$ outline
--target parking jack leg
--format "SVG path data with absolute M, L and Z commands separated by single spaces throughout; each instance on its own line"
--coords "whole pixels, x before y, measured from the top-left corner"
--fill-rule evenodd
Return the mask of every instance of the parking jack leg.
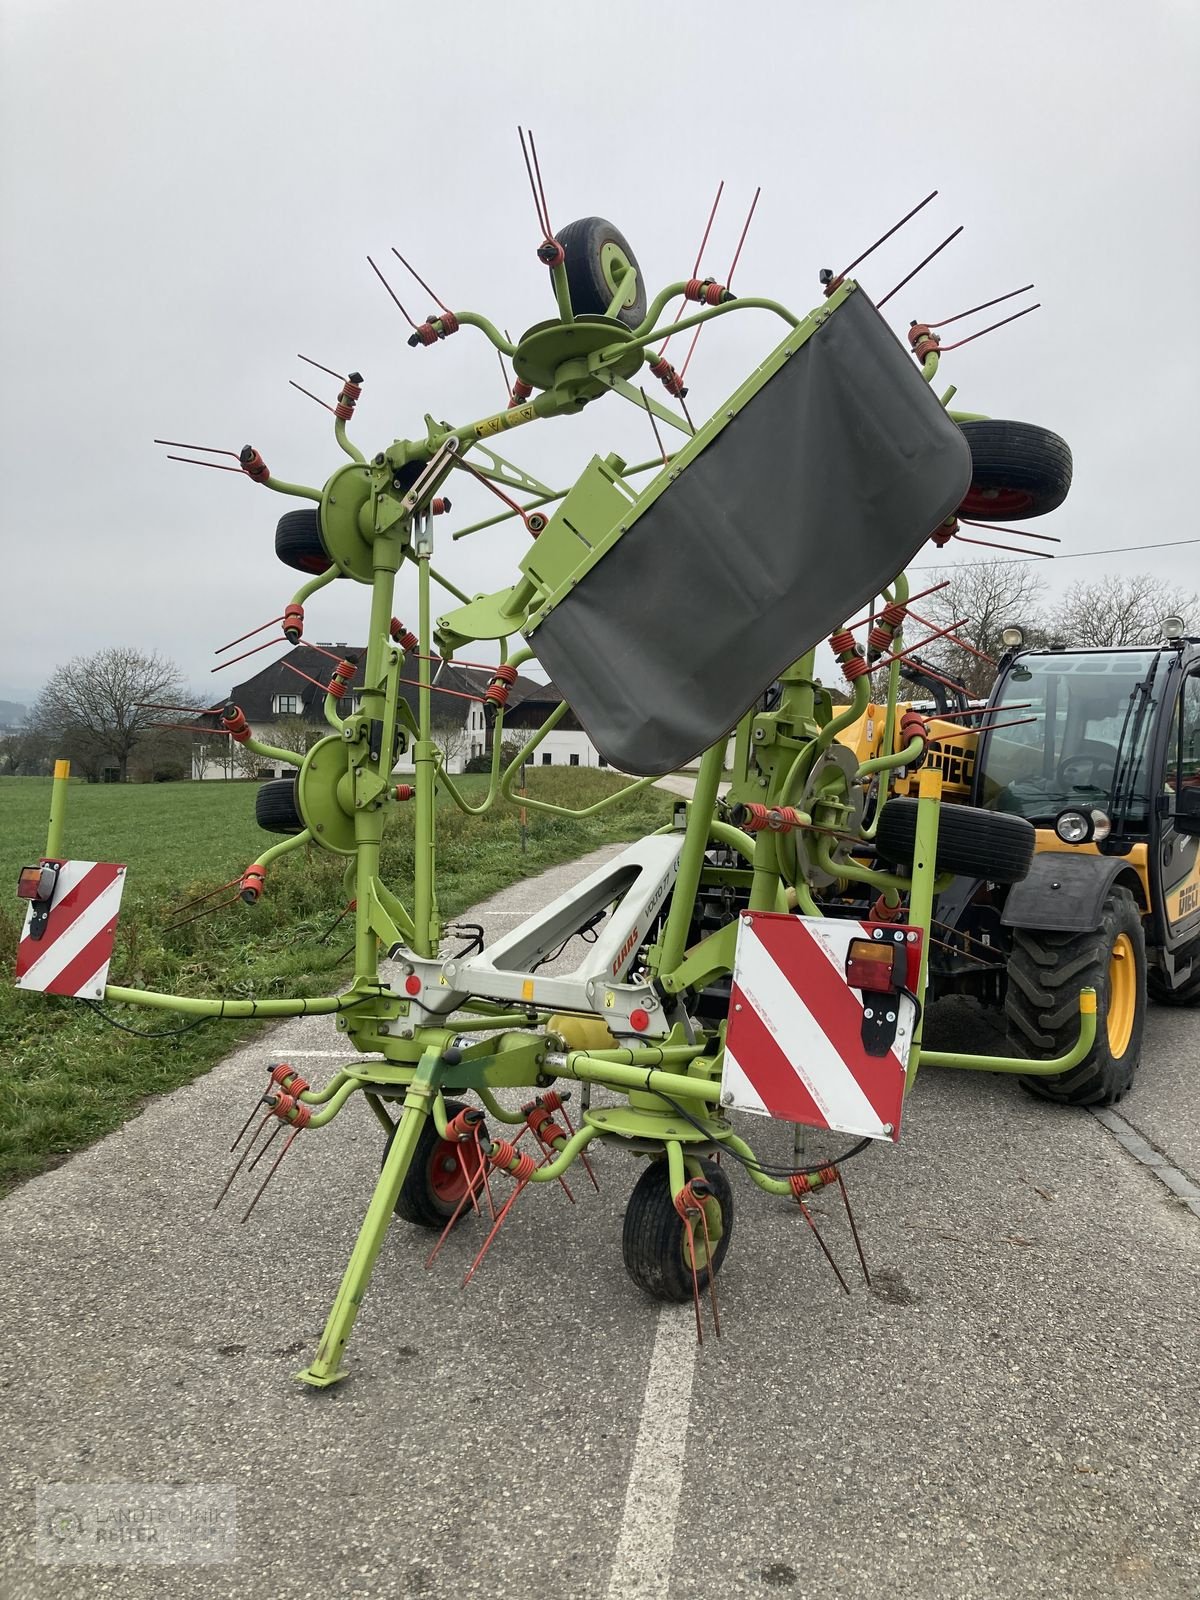
M 433 1096 L 432 1077 L 439 1057 L 427 1055 L 422 1061 L 406 1095 L 396 1133 L 384 1163 L 320 1341 L 317 1353 L 311 1365 L 296 1375 L 297 1379 L 316 1388 L 331 1386 L 347 1375 L 340 1361 L 365 1294 L 418 1139 L 430 1111 Z

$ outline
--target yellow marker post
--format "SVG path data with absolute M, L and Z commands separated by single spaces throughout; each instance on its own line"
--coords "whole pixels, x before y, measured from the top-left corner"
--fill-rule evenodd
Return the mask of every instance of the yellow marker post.
M 45 854 L 47 859 L 62 860 L 66 804 L 70 771 L 70 760 L 59 759 L 55 761 L 48 829 Z

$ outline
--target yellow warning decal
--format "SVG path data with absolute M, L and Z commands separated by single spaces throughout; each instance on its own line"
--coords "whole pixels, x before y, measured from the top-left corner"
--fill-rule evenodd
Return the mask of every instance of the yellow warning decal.
M 515 426 L 534 420 L 537 414 L 534 405 L 528 404 L 523 406 L 513 408 L 484 419 L 475 425 L 475 431 L 481 437 L 492 436 Z

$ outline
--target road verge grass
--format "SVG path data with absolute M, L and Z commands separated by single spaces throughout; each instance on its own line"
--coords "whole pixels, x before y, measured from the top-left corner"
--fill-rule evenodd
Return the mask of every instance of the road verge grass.
M 253 823 L 254 784 L 214 782 L 136 786 L 71 784 L 67 805 L 66 852 L 73 859 L 120 862 L 129 866 L 110 982 L 188 995 L 264 998 L 331 993 L 348 981 L 352 919 L 333 925 L 347 902 L 342 880 L 348 860 L 311 847 L 275 864 L 258 907 L 233 906 L 171 931 L 168 910 L 233 878 L 271 841 Z M 9 886 L 0 908 L 0 1190 L 55 1164 L 118 1126 L 151 1097 L 191 1080 L 265 1025 L 218 1022 L 153 1040 L 115 1030 L 81 1002 L 23 993 L 10 982 L 24 909 Z M 670 820 L 672 798 L 651 788 L 583 820 L 529 811 L 525 855 L 515 804 L 472 818 L 441 799 L 438 832 L 438 895 L 445 920 L 510 884 L 611 842 L 636 838 Z M 0 778 L 0 885 L 15 886 L 19 866 L 37 859 L 44 845 L 50 781 Z M 592 804 L 627 782 L 613 773 L 553 767 L 530 772 L 530 796 L 578 809 Z M 411 900 L 412 805 L 401 808 L 385 839 L 382 876 L 404 901 Z M 176 1012 L 107 1007 L 123 1024 L 153 1033 L 178 1028 L 184 1020 Z M 469 802 L 482 797 L 484 779 L 457 780 Z

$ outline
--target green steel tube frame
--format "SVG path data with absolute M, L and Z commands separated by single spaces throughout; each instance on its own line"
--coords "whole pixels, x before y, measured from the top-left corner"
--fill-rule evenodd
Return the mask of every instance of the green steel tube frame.
M 736 310 L 766 309 L 795 329 L 800 320 L 775 301 L 747 297 L 704 309 L 659 328 L 657 319 L 686 286 L 680 281 L 657 295 L 638 329 L 618 331 L 585 372 L 563 380 L 525 405 L 453 429 L 428 420 L 425 440 L 397 442 L 368 462 L 337 420 L 334 441 L 372 480 L 372 572 L 370 619 L 360 712 L 343 720 L 330 696 L 324 714 L 345 748 L 354 804 L 355 978 L 349 992 L 311 999 L 237 1000 L 181 997 L 109 984 L 105 998 L 200 1016 L 246 1018 L 336 1014 L 348 1034 L 379 1048 L 378 1022 L 408 1009 L 378 979 L 379 920 L 404 931 L 417 955 L 434 956 L 441 925 L 436 898 L 435 796 L 439 782 L 462 809 L 477 813 L 510 793 L 522 764 L 567 710 L 561 703 L 500 774 L 500 722 L 496 727 L 489 791 L 482 805 L 471 807 L 445 772 L 433 737 L 431 662 L 434 652 L 430 586 L 434 580 L 464 601 L 464 593 L 433 570 L 432 496 L 458 454 L 485 437 L 541 418 L 570 413 L 619 382 L 605 371 L 638 349 L 645 364 L 656 360 L 651 343 Z M 442 1082 L 466 1082 L 504 1123 L 523 1120 L 502 1107 L 491 1090 L 496 1082 L 543 1082 L 542 1070 L 625 1093 L 655 1139 L 669 1098 L 693 1103 L 711 1133 L 745 1158 L 754 1181 L 773 1194 L 791 1193 L 788 1185 L 759 1170 L 750 1148 L 727 1128 L 718 1109 L 721 1057 L 673 1036 L 665 1044 L 547 1054 L 534 1033 L 497 1033 L 496 1029 L 544 1027 L 543 1013 L 500 1010 L 475 1001 L 465 1013 L 395 1043 L 385 1063 L 360 1063 L 337 1074 L 324 1090 L 304 1092 L 313 1127 L 327 1123 L 360 1088 L 380 1120 L 392 1126 L 379 1095 L 403 1094 L 402 1112 L 314 1360 L 299 1377 L 320 1388 L 343 1377 L 342 1356 L 421 1132 L 428 1117 L 445 1133 Z M 750 862 L 752 910 L 783 907 L 784 861 L 776 834 L 744 835 L 717 816 L 725 740 L 702 755 L 661 944 L 650 953 L 652 969 L 667 993 L 678 991 L 708 958 L 729 970 L 733 940 L 718 933 L 691 952 L 685 948 L 711 841 L 726 843 Z M 398 707 L 401 657 L 388 636 L 396 576 L 406 555 L 415 562 L 418 587 L 418 703 L 413 750 L 416 795 L 412 914 L 380 883 L 379 868 L 394 737 L 405 716 Z M 815 762 L 867 705 L 869 680 L 858 679 L 846 711 L 817 720 L 812 653 L 783 675 L 780 705 L 774 712 L 745 719 L 761 737 L 765 792 L 752 795 L 772 806 L 794 805 Z M 918 996 L 924 997 L 935 874 L 940 775 L 929 768 L 920 773 L 915 857 L 911 879 L 866 868 L 836 853 L 816 816 L 807 849 L 815 865 L 910 897 L 909 922 L 925 932 Z M 1085 1056 L 1096 1036 L 1095 995 L 1082 992 L 1080 1034 L 1072 1051 L 1050 1062 L 923 1051 L 919 1019 L 909 1056 L 908 1087 L 922 1063 L 1031 1074 L 1066 1071 Z M 856 778 L 906 765 L 920 754 L 921 740 L 893 752 L 899 667 L 890 663 L 883 755 L 861 763 Z M 61 858 L 68 765 L 56 763 L 46 855 Z M 550 1182 L 567 1168 L 599 1130 L 584 1124 L 531 1179 Z M 414 462 L 425 463 L 422 494 L 408 493 L 397 516 L 391 474 Z M 523 803 L 560 815 L 588 816 L 655 781 L 646 777 L 590 807 L 574 810 L 526 798 Z M 485 317 L 461 311 L 458 323 L 479 329 L 502 355 L 518 351 Z M 694 1163 L 676 1140 L 662 1141 L 675 1192 Z M 262 852 L 260 867 L 318 837 L 307 830 Z M 551 274 L 561 322 L 574 318 L 562 265 Z M 265 485 L 280 493 L 322 502 L 323 492 L 269 477 Z M 296 591 L 299 605 L 340 574 L 332 567 Z M 297 755 L 251 740 L 248 747 L 265 758 L 300 765 Z M 800 869 L 791 885 L 803 912 L 818 911 Z M 475 1044 L 445 1060 L 452 1038 L 488 1033 Z M 519 514 L 511 510 L 458 531 L 456 539 Z M 630 285 L 621 278 L 609 312 L 626 300 Z M 512 1056 L 517 1078 L 494 1074 Z M 909 589 L 901 573 L 892 593 L 903 600 Z M 929 382 L 937 371 L 936 352 L 922 370 Z M 530 508 L 562 497 L 549 492 L 529 502 Z M 651 462 L 627 469 L 630 475 L 660 464 Z M 511 658 L 516 665 L 532 654 L 526 648 Z

